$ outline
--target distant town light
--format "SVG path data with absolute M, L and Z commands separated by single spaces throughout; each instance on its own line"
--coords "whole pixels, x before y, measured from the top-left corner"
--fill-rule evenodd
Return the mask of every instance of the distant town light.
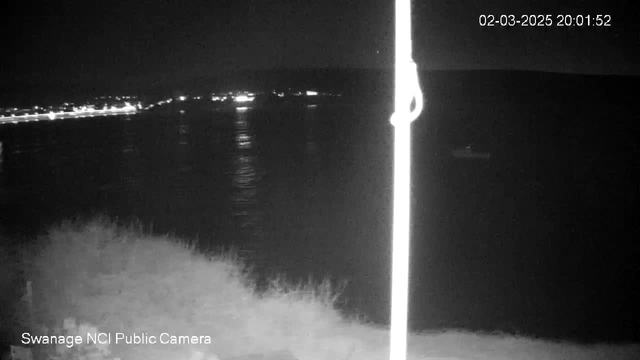
M 313 91 L 307 90 L 306 93 L 307 96 L 315 96 L 319 94 L 315 91 Z
M 238 102 L 250 102 L 254 100 L 254 98 L 246 95 L 238 95 L 235 97 L 235 101 Z

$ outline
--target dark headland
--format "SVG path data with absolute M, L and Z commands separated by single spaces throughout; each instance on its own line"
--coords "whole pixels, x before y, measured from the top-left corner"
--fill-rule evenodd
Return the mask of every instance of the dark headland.
M 28 106 L 40 101 L 65 101 L 72 98 L 110 94 L 134 94 L 153 98 L 171 96 L 182 93 L 204 95 L 211 92 L 233 89 L 249 89 L 253 91 L 267 91 L 292 88 L 321 90 L 341 93 L 359 102 L 387 100 L 392 105 L 393 99 L 394 72 L 390 70 L 366 69 L 286 69 L 237 71 L 213 75 L 183 76 L 124 76 L 120 79 L 96 79 L 81 81 L 63 78 L 53 82 L 42 82 L 35 79 L 4 79 L 0 91 L 1 106 Z M 575 102 L 602 101 L 619 103 L 632 102 L 640 93 L 640 76 L 566 74 L 511 70 L 435 70 L 420 72 L 420 80 L 427 101 L 494 100 L 525 102 L 544 101 Z

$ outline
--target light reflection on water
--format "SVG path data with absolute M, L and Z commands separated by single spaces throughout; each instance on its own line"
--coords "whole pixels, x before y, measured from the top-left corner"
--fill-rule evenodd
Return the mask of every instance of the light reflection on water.
M 262 220 L 260 215 L 260 211 L 256 210 L 258 203 L 258 183 L 260 179 L 260 175 L 256 169 L 255 163 L 257 160 L 252 150 L 252 142 L 254 139 L 248 119 L 248 112 L 237 112 L 234 124 L 234 137 L 236 147 L 234 153 L 233 165 L 232 186 L 233 190 L 229 197 L 234 206 L 232 216 L 236 217 L 237 224 L 243 232 L 248 232 L 251 236 L 256 235 L 259 231 Z
M 307 107 L 304 116 L 306 143 L 306 154 L 311 158 L 318 158 L 314 155 L 318 152 L 318 139 L 317 130 L 318 124 L 316 124 L 317 120 L 317 114 L 316 107 Z

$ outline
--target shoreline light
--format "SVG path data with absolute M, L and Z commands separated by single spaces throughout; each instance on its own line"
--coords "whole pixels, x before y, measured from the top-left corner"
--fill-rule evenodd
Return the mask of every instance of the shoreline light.
M 81 108 L 75 108 L 75 111 L 65 112 L 61 111 L 57 112 L 50 111 L 47 113 L 39 113 L 18 115 L 12 114 L 9 116 L 0 116 L 0 124 L 7 123 L 11 123 L 15 124 L 22 122 L 38 121 L 41 119 L 57 120 L 58 119 L 69 118 L 96 117 L 96 110 L 89 108 L 83 107 Z M 99 111 L 100 114 L 105 116 L 114 115 L 126 115 L 138 113 L 137 107 L 129 104 L 121 108 L 112 107 L 109 109 L 104 109 Z
M 251 97 L 247 95 L 238 95 L 233 99 L 237 102 L 252 102 L 254 99 L 254 97 Z

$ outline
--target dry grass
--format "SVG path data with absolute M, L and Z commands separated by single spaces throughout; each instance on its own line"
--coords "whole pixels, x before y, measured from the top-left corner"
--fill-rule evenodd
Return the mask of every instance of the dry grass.
M 265 291 L 257 291 L 250 273 L 232 252 L 219 252 L 207 255 L 196 252 L 193 245 L 176 239 L 145 234 L 137 227 L 121 227 L 106 219 L 97 219 L 87 222 L 68 222 L 56 227 L 23 250 L 26 255 L 22 265 L 34 287 L 35 322 L 50 329 L 59 328 L 65 319 L 72 317 L 97 327 L 101 332 L 157 335 L 161 334 L 209 336 L 212 344 L 170 345 L 128 345 L 111 343 L 112 355 L 125 359 L 148 359 L 163 360 L 190 359 L 195 354 L 223 358 L 288 349 L 299 360 L 332 359 L 386 359 L 388 355 L 388 330 L 344 318 L 333 306 L 341 288 L 333 288 L 329 282 L 289 285 L 276 277 Z M 409 339 L 409 359 L 635 359 L 640 350 L 638 346 L 587 346 L 539 341 L 529 339 L 450 331 L 437 334 L 412 334 Z M 3 280 L 3 289 L 14 284 Z M 33 334 L 45 329 L 31 329 Z M 0 251 L 0 256 L 13 257 Z
M 21 318 L 19 308 L 20 304 L 14 300 L 22 295 L 21 291 L 22 283 L 20 274 L 21 264 L 21 252 L 11 243 L 9 238 L 0 233 L 0 343 L 9 340 L 15 340 L 15 336 L 13 333 L 13 327 L 18 326 L 23 323 L 25 319 Z

